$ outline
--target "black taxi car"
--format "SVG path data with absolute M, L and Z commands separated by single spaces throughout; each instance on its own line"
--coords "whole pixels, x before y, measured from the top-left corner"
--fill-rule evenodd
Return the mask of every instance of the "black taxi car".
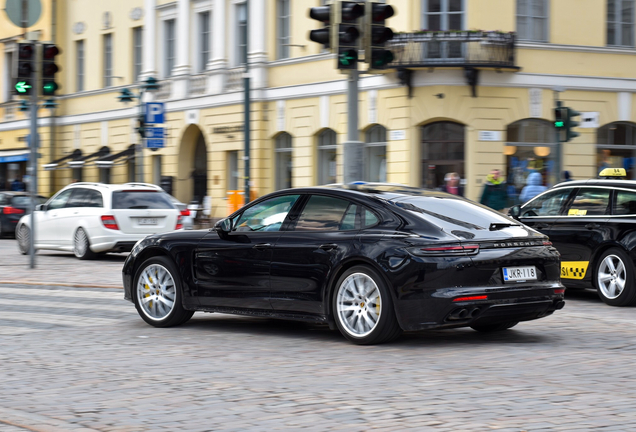
M 564 182 L 556 185 L 524 204 L 512 207 L 509 211 L 510 216 L 548 236 L 561 255 L 561 277 L 563 285 L 574 288 L 595 288 L 603 301 L 609 305 L 623 306 L 636 304 L 636 284 L 635 277 L 636 255 L 636 181 L 624 180 L 625 169 L 609 168 L 601 172 L 598 179 L 593 179 Z

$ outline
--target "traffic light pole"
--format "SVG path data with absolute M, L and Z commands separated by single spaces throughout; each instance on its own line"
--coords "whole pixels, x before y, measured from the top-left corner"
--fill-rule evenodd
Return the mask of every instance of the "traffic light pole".
M 135 177 L 137 182 L 144 182 L 143 148 L 145 139 L 140 132 L 139 137 L 139 143 L 136 144 L 135 149 Z M 144 120 L 143 99 L 145 92 L 143 87 L 144 86 L 140 87 L 138 102 L 139 113 L 138 122 L 138 127 L 141 126 L 140 122 Z
M 249 35 L 248 31 L 249 23 L 249 0 L 247 0 L 245 4 L 246 22 L 243 30 L 244 34 L 243 35 L 245 43 L 245 62 L 244 85 L 244 194 L 245 192 L 244 201 L 246 205 L 250 202 L 250 108 L 250 86 L 248 49 L 249 41 Z
M 561 135 L 561 131 L 557 128 L 555 128 L 556 132 L 555 131 L 556 136 L 555 157 L 555 169 L 556 173 L 555 180 L 555 184 L 560 183 L 561 179 L 561 169 L 562 161 L 561 154 L 562 150 Z M 558 98 L 558 92 L 554 92 L 555 98 L 555 108 L 561 108 L 562 102 Z
M 36 61 L 31 72 L 31 82 L 34 84 L 30 96 L 31 107 L 30 122 L 30 138 L 29 143 L 30 147 L 29 170 L 30 179 L 29 188 L 31 201 L 30 205 L 31 209 L 31 230 L 29 250 L 30 258 L 30 268 L 35 268 L 35 252 L 34 241 L 36 230 L 35 212 L 37 192 L 37 158 L 39 141 L 37 120 L 38 118 L 38 93 L 39 85 L 38 74 L 42 62 Z M 36 59 L 41 59 L 42 44 L 35 42 Z
M 359 73 L 357 68 L 349 70 L 348 89 L 347 94 L 348 98 L 347 102 L 348 114 L 348 127 L 347 140 L 344 144 L 344 183 L 349 183 L 362 180 L 362 167 L 363 161 L 362 148 L 362 144 L 359 140 L 358 113 L 358 81 Z

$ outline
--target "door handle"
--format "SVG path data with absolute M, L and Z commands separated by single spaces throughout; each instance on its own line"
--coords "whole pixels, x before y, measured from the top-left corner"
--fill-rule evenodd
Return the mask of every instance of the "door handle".
M 585 225 L 586 228 L 591 230 L 593 229 L 597 229 L 601 227 L 601 225 L 597 223 L 589 223 Z
M 537 223 L 535 226 L 536 228 L 541 229 L 545 229 L 549 228 L 550 225 L 549 224 L 541 223 Z
M 336 244 L 324 244 L 320 246 L 319 249 L 326 251 L 337 249 L 338 245 Z
M 253 246 L 253 249 L 262 250 L 268 249 L 271 248 L 271 244 L 267 243 L 261 243 Z

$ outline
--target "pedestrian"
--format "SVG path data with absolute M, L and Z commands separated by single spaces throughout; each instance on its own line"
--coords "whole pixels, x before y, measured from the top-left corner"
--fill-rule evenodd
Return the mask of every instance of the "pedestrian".
M 451 194 L 460 196 L 464 197 L 464 187 L 460 183 L 460 178 L 459 174 L 455 172 L 451 172 L 446 174 L 444 179 L 446 183 L 439 188 L 440 191 L 446 192 Z
M 507 207 L 508 203 L 507 185 L 500 176 L 500 171 L 497 169 L 493 169 L 487 177 L 484 187 L 480 202 L 481 203 L 497 211 L 501 211 Z
M 11 184 L 11 191 L 18 191 L 22 192 L 26 190 L 26 186 L 24 182 L 22 182 L 20 177 L 16 177 L 12 183 Z
M 522 190 L 519 198 L 521 203 L 525 203 L 539 194 L 547 190 L 547 187 L 543 185 L 542 176 L 540 173 L 535 171 L 530 173 L 527 178 L 526 185 Z
M 571 177 L 571 173 L 567 170 L 563 172 L 563 177 L 565 182 L 570 181 L 572 181 Z

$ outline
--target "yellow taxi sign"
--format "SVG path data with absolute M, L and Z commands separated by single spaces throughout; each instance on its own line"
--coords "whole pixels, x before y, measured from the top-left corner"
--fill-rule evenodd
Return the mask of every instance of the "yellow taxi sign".
M 605 168 L 599 173 L 599 177 L 604 178 L 609 178 L 626 177 L 627 175 L 626 170 L 623 168 Z

